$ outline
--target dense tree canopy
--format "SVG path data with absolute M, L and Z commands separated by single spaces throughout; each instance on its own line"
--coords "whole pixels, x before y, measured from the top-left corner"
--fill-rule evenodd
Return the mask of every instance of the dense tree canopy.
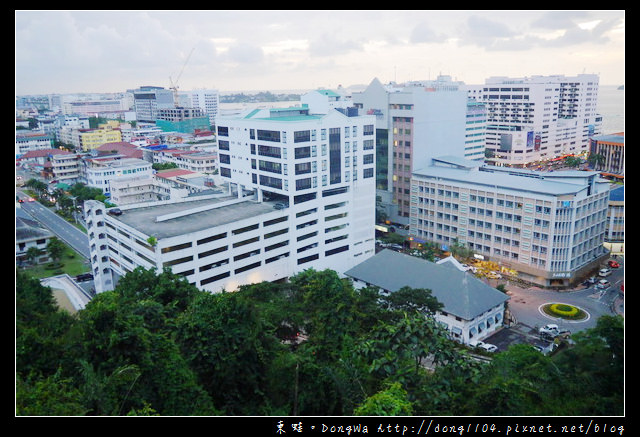
M 383 296 L 374 288 L 355 289 L 351 282 L 330 271 L 305 270 L 286 283 L 263 283 L 244 286 L 232 293 L 211 294 L 197 289 L 183 278 L 166 271 L 137 269 L 121 278 L 115 290 L 97 295 L 85 308 L 72 316 L 57 307 L 50 289 L 19 271 L 16 283 L 16 415 L 31 415 L 453 415 L 623 415 L 624 374 L 623 323 L 621 317 L 601 317 L 596 328 L 574 336 L 575 344 L 560 349 L 553 357 L 545 356 L 526 345 L 515 345 L 486 362 L 473 359 L 462 346 L 452 342 L 431 315 L 441 306 L 428 290 L 403 289 L 397 295 Z

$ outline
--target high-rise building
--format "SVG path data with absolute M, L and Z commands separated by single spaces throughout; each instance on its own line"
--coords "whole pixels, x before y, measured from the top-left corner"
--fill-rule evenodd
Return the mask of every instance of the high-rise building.
M 601 131 L 602 118 L 597 112 L 599 77 L 594 74 L 580 74 L 573 77 L 566 77 L 562 75 L 546 76 L 536 76 L 520 78 L 494 77 L 487 79 L 484 85 L 467 85 L 470 98 L 486 104 L 487 114 L 486 150 L 492 155 L 487 159 L 497 166 L 512 166 L 521 167 L 537 162 L 549 160 L 560 156 L 585 154 L 589 147 L 589 139 Z
M 174 96 L 172 91 L 161 87 L 147 86 L 131 91 L 134 99 L 134 108 L 136 115 L 136 120 L 140 122 L 145 122 L 154 123 L 158 117 L 158 109 L 170 109 L 175 107 Z
M 291 108 L 254 109 L 233 117 L 217 117 L 216 122 L 222 185 L 230 187 L 225 194 L 201 194 L 179 201 L 159 202 L 153 205 L 128 205 L 109 211 L 99 202 L 85 202 L 85 209 L 96 288 L 98 292 L 113 288 L 119 276 L 139 266 L 162 269 L 169 268 L 201 289 L 217 292 L 223 290 L 232 291 L 243 284 L 284 279 L 305 269 L 330 269 L 342 273 L 375 253 L 375 119 L 369 116 L 348 116 L 335 109 L 317 115 L 305 105 Z
M 442 76 L 434 81 L 413 82 L 404 86 L 394 85 L 384 86 L 375 78 L 364 92 L 353 94 L 352 99 L 361 112 L 376 115 L 377 188 L 380 201 L 378 207 L 382 209 L 391 221 L 405 225 L 409 223 L 410 207 L 410 180 L 413 171 L 429 164 L 431 158 L 447 153 L 464 158 L 467 154 L 467 114 L 470 107 L 467 103 L 467 91 L 461 89 L 460 83 L 451 81 L 448 76 Z
M 219 114 L 219 91 L 212 89 L 197 89 L 195 90 L 187 91 L 186 93 L 189 99 L 189 106 L 196 108 L 200 108 L 209 118 L 209 123 L 212 127 L 215 123 L 215 119 Z
M 478 256 L 497 263 L 501 266 L 518 272 L 519 278 L 545 286 L 565 286 L 595 267 L 608 252 L 603 248 L 609 196 L 609 182 L 601 179 L 599 173 L 591 171 L 568 171 L 546 172 L 492 166 L 453 157 L 440 157 L 433 160 L 432 164 L 414 172 L 412 186 L 411 221 L 410 232 L 416 243 L 433 242 L 448 246 L 459 244 L 470 249 Z

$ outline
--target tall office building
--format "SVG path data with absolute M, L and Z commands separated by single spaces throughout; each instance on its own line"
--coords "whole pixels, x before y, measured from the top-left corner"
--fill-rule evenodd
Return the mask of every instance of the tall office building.
M 100 202 L 86 201 L 85 209 L 91 252 L 92 267 L 97 292 L 113 289 L 119 276 L 137 267 L 170 269 L 201 289 L 217 292 L 223 290 L 232 291 L 243 284 L 284 279 L 305 269 L 330 269 L 342 273 L 375 253 L 375 170 L 374 119 L 368 116 L 348 116 L 334 109 L 324 114 L 314 114 L 308 106 L 289 108 L 251 110 L 234 117 L 218 117 L 216 121 L 220 163 L 220 176 L 230 186 L 226 195 L 202 193 L 179 202 L 121 206 L 118 210 L 107 210 Z
M 173 91 L 161 87 L 149 86 L 144 86 L 137 89 L 130 91 L 133 95 L 134 108 L 136 115 L 136 120 L 140 122 L 147 122 L 154 123 L 158 117 L 158 109 L 170 109 L 175 107 Z
M 599 77 L 594 74 L 581 74 L 573 77 L 566 77 L 562 75 L 548 76 L 536 76 L 520 78 L 494 77 L 487 79 L 484 85 L 467 86 L 470 98 L 486 104 L 487 118 L 486 148 L 491 154 L 489 160 L 499 166 L 523 166 L 565 155 L 578 155 L 588 152 L 590 138 L 601 131 L 602 118 L 597 112 Z
M 411 234 L 417 243 L 429 241 L 445 245 L 460 244 L 473 250 L 475 254 L 516 271 L 522 279 L 545 286 L 565 286 L 598 265 L 607 252 L 603 247 L 606 226 L 609 195 L 609 182 L 600 178 L 596 171 L 567 171 L 547 172 L 491 166 L 447 156 L 434 159 L 431 165 L 414 172 L 412 187 Z
M 410 206 L 410 183 L 412 171 L 428 165 L 431 158 L 447 153 L 464 158 L 467 153 L 467 114 L 469 109 L 466 90 L 462 90 L 460 83 L 451 81 L 448 76 L 442 76 L 434 81 L 413 82 L 404 86 L 394 85 L 384 86 L 375 78 L 364 92 L 353 94 L 352 98 L 355 105 L 363 113 L 376 115 L 377 159 L 377 194 L 380 199 L 379 206 L 394 223 L 409 224 Z

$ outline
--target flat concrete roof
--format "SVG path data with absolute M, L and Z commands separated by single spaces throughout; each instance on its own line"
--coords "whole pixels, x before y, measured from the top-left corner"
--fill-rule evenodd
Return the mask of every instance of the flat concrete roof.
M 123 209 L 121 215 L 115 218 L 147 235 L 154 236 L 159 239 L 168 238 L 200 231 L 243 220 L 276 211 L 273 207 L 273 203 L 265 202 L 261 203 L 251 200 L 242 200 L 228 205 L 228 201 L 239 200 L 234 196 L 219 198 L 207 199 L 140 207 L 129 209 Z

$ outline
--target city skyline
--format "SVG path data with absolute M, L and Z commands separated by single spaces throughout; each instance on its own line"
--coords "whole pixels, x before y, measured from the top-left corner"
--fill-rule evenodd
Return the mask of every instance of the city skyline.
M 170 88 L 176 80 L 179 90 L 210 88 L 226 92 L 246 90 L 304 90 L 369 84 L 376 77 L 382 82 L 434 79 L 441 73 L 468 84 L 481 84 L 490 76 L 576 75 L 582 73 L 599 74 L 601 85 L 624 85 L 624 11 L 445 11 L 342 10 L 184 11 L 15 11 L 15 95 L 105 92 L 120 92 L 146 85 Z

